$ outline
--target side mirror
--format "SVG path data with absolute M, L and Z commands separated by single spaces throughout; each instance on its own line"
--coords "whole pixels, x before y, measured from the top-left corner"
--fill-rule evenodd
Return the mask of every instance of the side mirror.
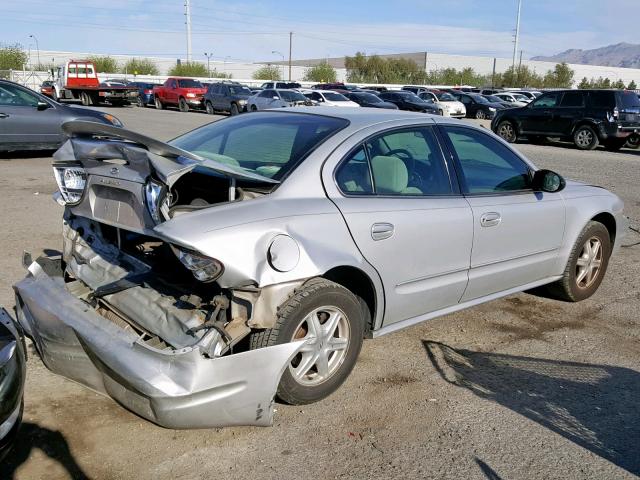
M 39 101 L 36 106 L 36 107 L 38 111 L 42 111 L 47 109 L 51 107 L 50 106 L 49 104 L 45 102 Z
M 538 191 L 554 193 L 562 190 L 566 187 L 566 182 L 562 176 L 550 170 L 541 169 L 534 172 L 532 186 L 534 191 Z

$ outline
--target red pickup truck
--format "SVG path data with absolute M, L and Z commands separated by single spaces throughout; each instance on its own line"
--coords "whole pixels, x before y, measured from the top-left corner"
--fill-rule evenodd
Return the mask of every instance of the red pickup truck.
M 200 109 L 204 108 L 203 97 L 207 90 L 199 81 L 193 79 L 185 78 L 169 77 L 163 85 L 154 87 L 153 92 L 155 100 L 155 105 L 157 109 L 162 109 L 169 106 L 178 107 L 180 111 L 186 112 L 192 109 Z

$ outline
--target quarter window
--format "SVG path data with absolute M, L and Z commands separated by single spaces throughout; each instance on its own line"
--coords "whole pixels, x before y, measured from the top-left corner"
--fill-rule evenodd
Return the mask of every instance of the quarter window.
M 371 182 L 371 172 L 367 156 L 364 147 L 362 146 L 347 157 L 346 161 L 341 165 L 336 175 L 336 180 L 339 188 L 345 193 L 355 195 L 372 194 L 373 190 Z
M 611 109 L 615 107 L 616 105 L 614 93 L 613 91 L 593 91 L 589 93 L 591 106 L 595 108 L 604 108 Z
M 468 128 L 456 127 L 445 127 L 445 131 L 452 144 L 461 166 L 467 194 L 486 194 L 525 190 L 530 188 L 530 175 L 529 166 L 507 147 L 488 135 Z
M 573 91 L 569 92 L 564 92 L 560 105 L 562 107 L 580 107 L 584 106 L 583 92 L 577 91 Z

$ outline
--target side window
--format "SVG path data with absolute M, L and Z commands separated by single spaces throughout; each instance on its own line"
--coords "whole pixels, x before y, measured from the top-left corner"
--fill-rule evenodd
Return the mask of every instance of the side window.
M 371 139 L 366 142 L 374 183 L 374 190 L 377 194 L 409 196 L 416 195 L 448 195 L 452 193 L 452 189 L 449 177 L 439 144 L 431 128 L 427 127 L 419 127 L 387 133 Z
M 0 85 L 0 105 L 11 106 L 26 106 L 33 107 L 37 106 L 39 99 L 34 95 L 18 87 L 11 85 Z
M 616 105 L 614 93 L 613 91 L 589 91 L 590 101 L 591 107 L 596 108 L 604 108 L 611 109 L 615 107 Z
M 560 93 L 554 93 L 548 93 L 543 95 L 533 102 L 532 108 L 552 108 L 557 106 L 560 95 Z
M 369 195 L 373 193 L 371 182 L 371 172 L 365 150 L 362 145 L 348 157 L 340 166 L 336 174 L 336 182 L 341 191 L 348 194 L 357 195 Z
M 460 100 L 463 104 L 468 105 L 472 103 L 472 102 L 471 98 L 465 95 L 461 95 L 460 98 Z
M 562 97 L 560 104 L 561 107 L 584 107 L 584 97 L 583 92 L 579 91 L 571 91 L 569 92 L 565 92 Z
M 262 98 L 271 98 L 272 96 L 272 91 L 270 90 L 265 90 L 259 94 L 259 97 Z
M 524 190 L 530 188 L 530 174 L 528 165 L 507 147 L 487 134 L 469 128 L 457 127 L 445 127 L 445 131 L 452 144 L 461 166 L 467 192 L 472 194 L 495 193 Z

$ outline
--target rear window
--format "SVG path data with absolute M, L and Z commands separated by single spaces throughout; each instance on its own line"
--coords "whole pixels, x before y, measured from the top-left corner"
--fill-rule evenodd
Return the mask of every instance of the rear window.
M 321 143 L 349 124 L 345 119 L 306 114 L 271 112 L 236 116 L 206 125 L 173 140 L 171 144 L 206 158 L 267 177 L 281 180 L 286 176 Z
M 618 103 L 621 108 L 640 108 L 640 100 L 635 92 L 631 91 L 622 91 L 618 93 Z
M 593 91 L 589 93 L 590 101 L 590 105 L 595 108 L 605 108 L 612 109 L 616 106 L 615 104 L 614 91 Z

